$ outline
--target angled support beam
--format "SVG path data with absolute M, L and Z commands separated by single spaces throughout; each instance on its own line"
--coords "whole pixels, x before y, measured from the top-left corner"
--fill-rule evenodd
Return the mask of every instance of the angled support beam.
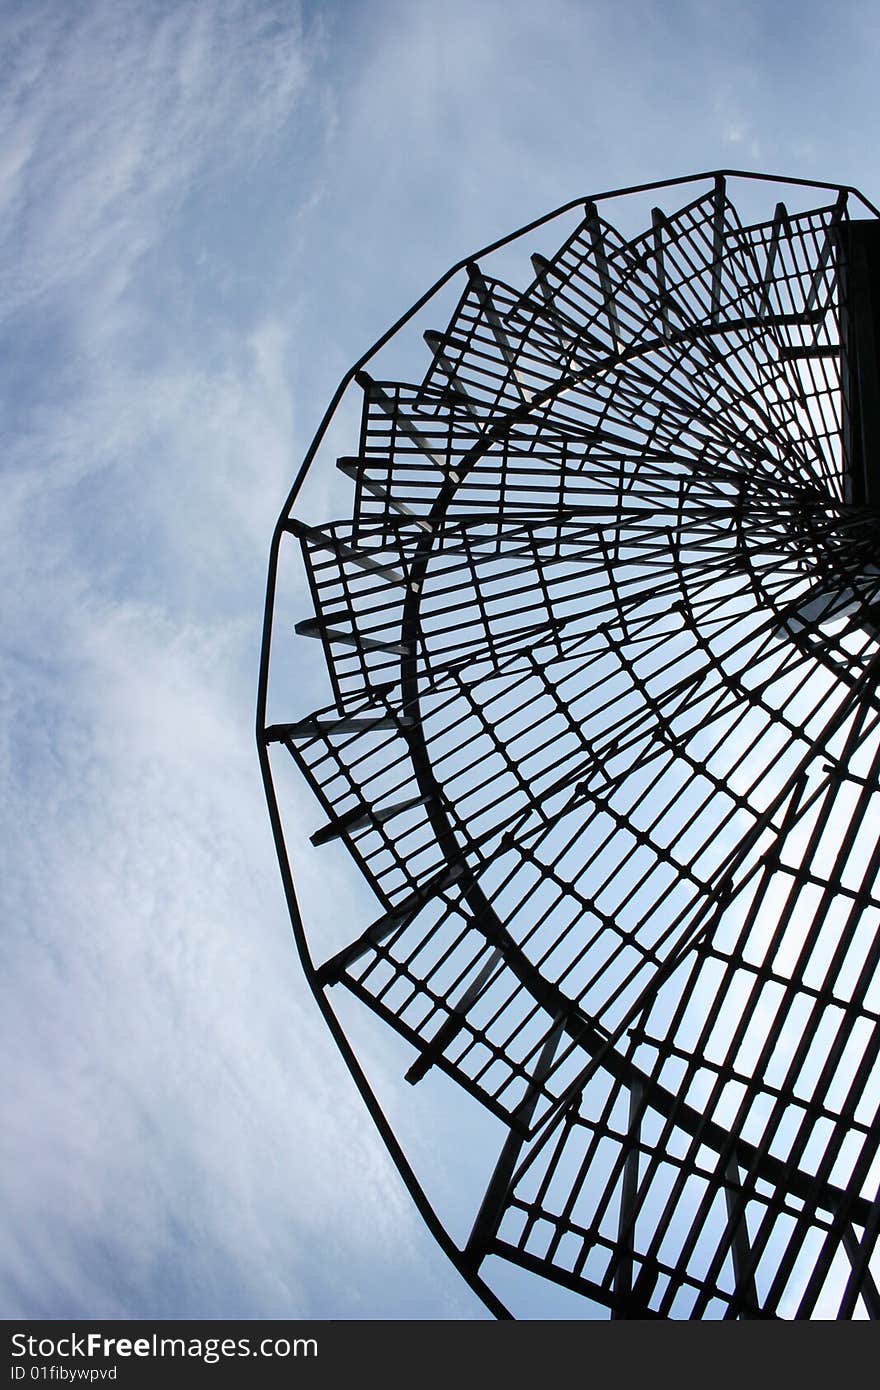
M 316 972 L 317 982 L 322 986 L 338 983 L 347 968 L 380 943 L 411 918 L 433 897 L 453 886 L 465 873 L 465 864 L 459 863 L 450 866 L 410 894 L 373 923 L 356 939 L 322 964 Z
M 627 1142 L 628 1146 L 622 1177 L 618 1227 L 618 1248 L 622 1252 L 614 1275 L 615 1304 L 611 1314 L 613 1319 L 626 1318 L 626 1302 L 632 1291 L 633 1254 L 635 1239 L 636 1204 L 638 1192 L 641 1117 L 643 1113 L 643 1088 L 639 1081 L 634 1081 L 630 1088 Z
M 468 1011 L 477 1000 L 495 968 L 503 958 L 502 953 L 498 948 L 494 948 L 486 961 L 471 983 L 465 990 L 457 1003 L 451 1005 L 451 1013 L 406 1073 L 404 1078 L 411 1084 L 415 1084 L 423 1078 L 459 1034 L 465 1022 Z
M 589 201 L 585 206 L 586 222 L 597 272 L 604 300 L 606 314 L 613 343 L 616 349 L 620 348 L 621 338 L 620 325 L 615 300 L 614 287 L 612 282 L 602 226 L 595 203 Z
M 553 326 L 562 351 L 570 359 L 566 365 L 570 365 L 571 356 L 579 330 L 557 306 L 554 292 L 549 280 L 553 276 L 561 277 L 557 268 L 545 256 L 535 253 L 530 257 L 536 279 L 537 286 L 545 304 L 545 313 Z
M 549 1073 L 564 1030 L 564 1020 L 559 1018 L 548 1035 L 538 1059 L 531 1085 L 516 1117 L 523 1129 L 512 1129 L 504 1143 L 463 1253 L 465 1258 L 476 1268 L 480 1265 L 499 1228 L 521 1150 L 525 1141 L 524 1131 L 528 1126 L 538 1101 L 543 1083 Z
M 382 714 L 374 717 L 345 716 L 331 720 L 320 720 L 312 718 L 299 721 L 268 726 L 265 731 L 265 741 L 269 743 L 357 733 L 379 731 L 387 729 L 398 730 L 413 727 L 415 722 L 411 716 Z
M 296 519 L 291 519 L 285 523 L 284 529 L 299 539 L 316 547 L 328 550 L 339 558 L 380 576 L 390 582 L 408 588 L 408 580 L 401 572 L 376 560 L 367 552 L 356 549 L 319 528 L 311 527 Z
M 369 457 L 353 456 L 342 456 L 337 461 L 336 467 L 359 486 L 382 502 L 386 511 L 391 509 L 429 534 L 433 531 L 430 523 L 424 518 L 417 515 L 409 506 L 395 498 L 391 492 L 369 476 L 366 470 L 370 463 L 377 462 Z
M 345 631 L 329 627 L 324 619 L 316 617 L 296 622 L 293 631 L 298 635 L 351 646 L 366 652 L 372 651 L 404 656 L 411 652 L 411 645 L 398 642 L 389 642 L 363 636 L 353 631 Z
M 407 413 L 401 409 L 392 396 L 366 372 L 362 370 L 357 373 L 356 380 L 365 392 L 370 402 L 377 404 L 386 416 L 393 422 L 395 429 L 413 442 L 421 453 L 455 482 L 460 480 L 457 474 L 451 469 L 448 458 L 440 451 L 436 447 Z
M 669 313 L 669 294 L 666 275 L 663 242 L 663 232 L 666 226 L 666 218 L 661 210 L 655 206 L 652 210 L 652 232 L 654 248 L 655 270 L 659 294 L 661 332 L 664 338 L 668 338 L 672 330 Z
M 850 1263 L 852 1273 L 841 1306 L 839 1316 L 851 1316 L 852 1309 L 857 1297 L 860 1295 L 871 1320 L 880 1320 L 880 1293 L 870 1272 L 868 1263 L 876 1232 L 866 1231 L 864 1239 L 861 1243 L 852 1224 L 847 1224 L 843 1229 L 842 1237 L 844 1247 Z
M 725 1174 L 728 1181 L 725 1190 L 728 1219 L 732 1232 L 730 1240 L 735 1283 L 734 1299 L 741 1304 L 740 1318 L 751 1319 L 759 1306 L 758 1295 L 754 1277 L 752 1253 L 745 1213 L 745 1201 L 742 1190 L 740 1170 L 735 1158 L 731 1156 L 726 1165 Z
M 490 288 L 479 267 L 473 262 L 468 264 L 467 269 L 470 284 L 476 295 L 483 315 L 492 332 L 500 352 L 510 371 L 511 377 L 523 401 L 528 402 L 533 394 L 525 385 L 516 364 L 517 355 L 501 318 L 494 305 Z
M 837 243 L 837 230 L 842 222 L 847 203 L 848 195 L 846 190 L 841 190 L 836 205 L 832 212 L 830 221 L 805 303 L 806 310 L 812 309 L 816 305 L 827 267 Z
M 762 275 L 759 302 L 759 313 L 762 318 L 770 313 L 771 288 L 774 282 L 776 262 L 782 235 L 789 230 L 789 215 L 785 204 L 780 201 L 775 209 L 765 267 Z
M 714 324 L 720 321 L 722 290 L 722 270 L 724 255 L 724 241 L 726 198 L 726 179 L 720 174 L 715 180 L 713 196 L 713 247 L 711 301 L 711 319 Z
M 326 823 L 310 836 L 310 841 L 313 845 L 318 846 L 329 843 L 343 835 L 368 825 L 378 826 L 409 810 L 424 805 L 429 798 L 423 796 L 413 798 L 382 808 L 375 808 L 364 803 L 360 803 L 348 811 Z
M 476 423 L 482 423 L 475 402 L 459 377 L 455 366 L 446 351 L 446 339 L 444 335 L 434 330 L 426 330 L 423 334 L 423 338 L 433 355 L 435 364 L 446 377 L 449 384 L 449 391 L 456 404 L 460 404 Z

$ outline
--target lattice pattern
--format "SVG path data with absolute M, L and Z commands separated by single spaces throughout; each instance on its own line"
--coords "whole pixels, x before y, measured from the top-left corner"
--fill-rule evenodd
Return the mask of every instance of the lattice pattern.
M 627 239 L 595 202 L 552 258 L 535 255 L 525 289 L 512 288 L 473 261 L 446 330 L 425 332 L 430 363 L 414 384 L 357 375 L 364 402 L 357 448 L 338 463 L 353 482 L 351 518 L 317 526 L 284 519 L 299 541 L 315 611 L 296 630 L 322 642 L 334 703 L 309 717 L 267 728 L 266 742 L 288 748 L 327 817 L 312 840 L 343 839 L 376 897 L 380 912 L 317 966 L 318 987 L 345 987 L 413 1046 L 412 1083 L 436 1065 L 509 1131 L 461 1261 L 466 1270 L 495 1255 L 574 1290 L 617 1317 L 859 1316 L 880 1311 L 871 1265 L 877 1221 L 880 1018 L 878 849 L 880 558 L 877 513 L 850 498 L 841 230 L 851 214 L 845 193 L 744 226 L 721 176 L 672 214 L 653 209 L 646 231 Z

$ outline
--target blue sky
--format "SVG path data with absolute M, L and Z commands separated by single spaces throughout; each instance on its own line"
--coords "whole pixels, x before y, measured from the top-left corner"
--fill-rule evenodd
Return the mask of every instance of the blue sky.
M 265 567 L 273 522 L 328 399 L 349 363 L 454 260 L 576 195 L 723 165 L 855 184 L 879 200 L 876 79 L 880 22 L 871 3 L 551 0 L 539 7 L 521 0 L 328 0 L 300 5 L 274 0 L 0 0 L 0 322 L 4 503 L 0 513 L 3 610 L 3 918 L 7 939 L 3 1145 L 8 1216 L 2 1252 L 4 1317 L 473 1317 L 484 1313 L 433 1245 L 402 1190 L 299 976 L 264 806 L 252 734 Z M 303 865 L 305 910 L 327 910 L 320 866 Z M 333 890 L 342 912 L 358 887 L 342 872 Z M 318 824 L 303 790 L 300 833 Z

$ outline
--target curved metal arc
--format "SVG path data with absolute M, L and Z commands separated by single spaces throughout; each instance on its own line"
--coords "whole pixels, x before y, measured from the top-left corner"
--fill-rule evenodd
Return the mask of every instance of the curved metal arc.
M 500 951 L 512 973 L 551 1017 L 562 1017 L 564 1030 L 592 1057 L 588 1072 L 601 1065 L 625 1085 L 643 1085 L 654 1109 L 720 1153 L 730 1144 L 728 1132 L 654 1082 L 621 1052 L 569 998 L 531 964 L 513 942 L 484 893 L 459 844 L 440 797 L 433 796 L 436 784 L 421 723 L 418 662 L 419 614 L 427 568 L 431 558 L 433 537 L 428 531 L 419 537 L 410 570 L 411 582 L 405 595 L 401 620 L 401 643 L 405 650 L 400 662 L 402 705 L 414 718 L 405 733 L 417 782 L 426 799 L 426 809 L 447 861 L 463 864 L 462 888 L 474 912 L 474 925 Z M 786 1176 L 793 1189 L 806 1197 L 815 1185 L 809 1174 L 786 1172 L 786 1164 L 739 1139 L 732 1150 L 744 1162 L 755 1166 L 771 1182 Z M 445 478 L 429 514 L 432 531 L 443 519 L 454 494 L 471 469 L 496 441 L 484 438 L 457 464 L 458 482 Z M 642 1008 L 652 991 L 677 969 L 684 957 L 676 952 L 650 983 L 637 1003 Z M 565 1105 L 565 1095 L 552 1107 L 539 1126 L 545 1137 L 552 1131 L 551 1118 Z M 833 1211 L 846 1194 L 825 1183 L 825 1204 Z M 860 1219 L 868 1219 L 870 1204 L 860 1197 L 856 1201 Z M 572 1094 L 584 1084 L 583 1074 L 568 1089 Z
M 410 1196 L 429 1231 L 449 1260 L 490 1312 L 499 1320 L 510 1320 L 513 1316 L 502 1301 L 481 1278 L 449 1235 L 419 1182 L 365 1074 L 359 1064 L 342 1026 L 335 1013 L 324 989 L 318 982 L 304 930 L 283 835 L 267 747 L 260 745 L 260 763 L 272 830 L 296 947 L 308 985 L 362 1099 Z

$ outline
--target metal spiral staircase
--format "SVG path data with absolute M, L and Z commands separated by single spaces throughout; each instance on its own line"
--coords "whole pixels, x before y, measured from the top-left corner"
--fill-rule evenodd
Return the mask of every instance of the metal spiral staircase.
M 643 1318 L 876 1317 L 880 1075 L 880 801 L 877 673 L 880 668 L 880 394 L 875 336 L 880 250 L 876 211 L 853 190 L 721 172 L 573 203 L 451 270 L 345 377 L 284 508 L 272 547 L 257 733 L 273 828 L 299 948 L 311 986 L 406 1183 L 440 1243 L 495 1314 L 508 1315 L 490 1273 L 504 1264 L 583 1296 L 584 1316 Z M 492 1115 L 499 1135 L 465 1239 L 455 1239 L 430 1202 L 357 1057 L 333 999 L 350 995 L 407 1044 L 407 1083 L 441 1072 L 462 1103 Z M 306 930 L 298 906 L 274 769 L 291 758 L 322 812 L 312 845 L 342 844 L 367 885 L 363 916 L 332 946 Z M 300 489 L 321 470 L 341 401 L 360 396 L 360 430 L 337 464 L 350 490 L 341 520 L 298 520 Z M 322 653 L 329 687 L 325 707 L 306 713 L 272 666 L 292 627 Z M 449 321 L 423 332 L 423 373 L 383 380 L 381 360 L 455 290 Z M 533 254 L 516 286 L 493 267 L 567 221 L 555 253 Z M 299 550 L 312 612 L 280 584 L 280 559 Z

